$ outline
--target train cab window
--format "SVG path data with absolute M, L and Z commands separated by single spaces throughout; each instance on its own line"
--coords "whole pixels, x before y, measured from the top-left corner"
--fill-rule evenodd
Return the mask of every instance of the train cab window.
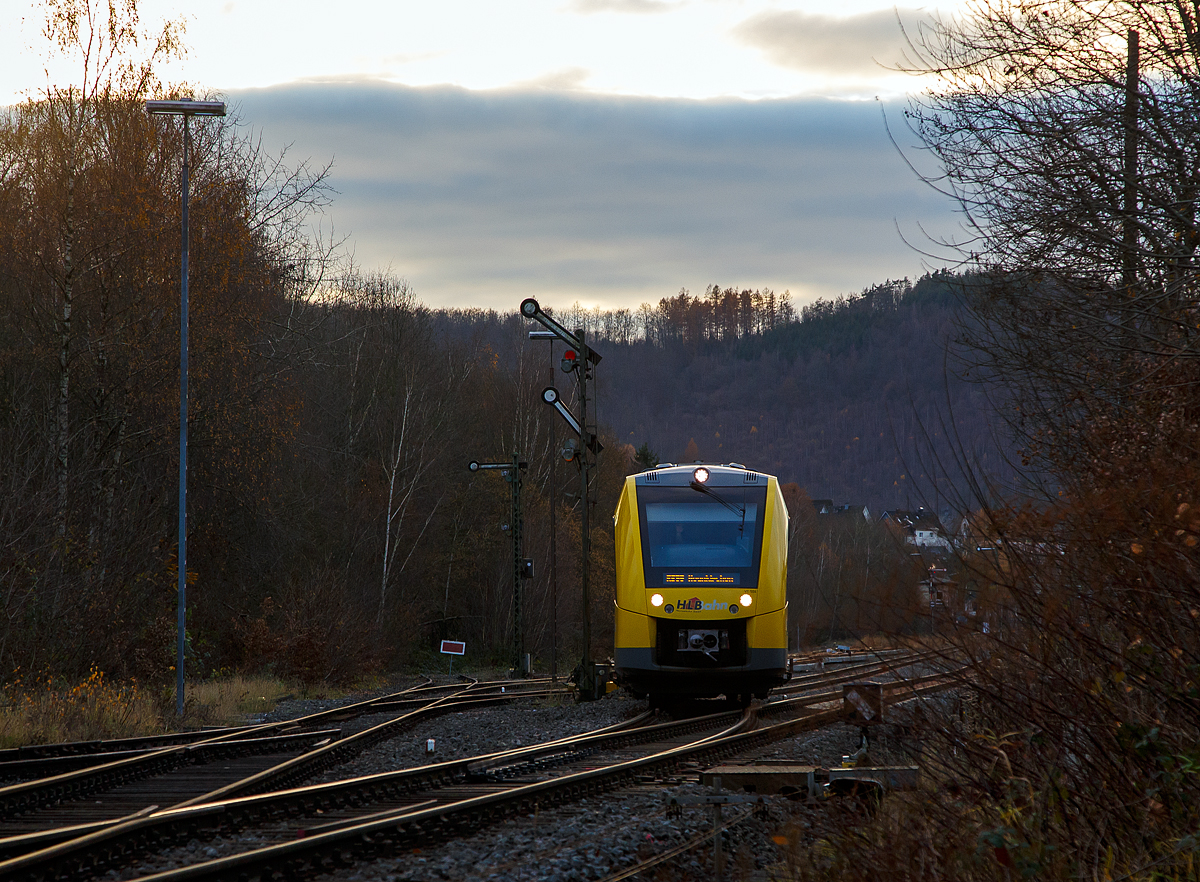
M 684 567 L 689 565 L 724 568 L 743 568 L 752 565 L 754 530 L 757 519 L 757 504 L 746 504 L 744 519 L 739 513 L 718 505 L 685 503 L 650 503 L 646 509 L 651 565 L 655 567 Z
M 720 498 L 700 493 L 688 487 L 642 488 L 638 491 L 646 585 L 658 587 L 708 586 L 717 587 L 753 587 L 757 585 L 765 503 L 765 489 L 736 487 L 714 489 Z

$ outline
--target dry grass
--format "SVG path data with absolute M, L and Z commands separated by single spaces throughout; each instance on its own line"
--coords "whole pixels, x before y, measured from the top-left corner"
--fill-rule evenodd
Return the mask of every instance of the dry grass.
M 297 694 L 302 690 L 271 677 L 234 675 L 226 678 L 187 684 L 184 720 L 185 726 L 212 726 L 235 725 L 245 722 L 248 716 L 269 712 L 284 697 Z
M 165 731 L 156 698 L 135 681 L 122 684 L 110 683 L 102 672 L 94 667 L 87 679 L 73 686 L 49 677 L 39 677 L 26 681 L 19 676 L 0 691 L 0 747 L 124 737 Z
M 83 682 L 72 684 L 50 677 L 37 677 L 27 680 L 19 676 L 0 689 L 0 749 L 24 745 L 130 737 L 161 733 L 171 729 L 241 724 L 251 715 L 267 712 L 282 698 L 292 694 L 300 695 L 305 691 L 275 678 L 235 676 L 187 684 L 184 719 L 176 721 L 174 688 L 150 689 L 134 681 L 113 684 L 95 667 Z

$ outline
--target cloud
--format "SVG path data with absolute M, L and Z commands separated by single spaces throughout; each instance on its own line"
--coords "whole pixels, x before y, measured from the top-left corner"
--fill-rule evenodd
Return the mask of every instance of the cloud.
M 842 19 L 796 11 L 774 11 L 757 14 L 733 28 L 733 35 L 743 43 L 760 50 L 775 64 L 786 68 L 839 75 L 878 76 L 882 69 L 895 67 L 902 61 L 907 46 L 897 16 L 910 28 L 914 19 L 927 17 L 925 13 L 914 10 L 879 10 Z
M 877 104 L 822 100 L 692 101 L 529 91 L 472 92 L 452 87 L 414 88 L 362 81 L 302 84 L 230 93 L 246 123 L 261 131 L 265 145 L 293 143 L 292 156 L 335 161 L 332 182 L 339 192 L 330 214 L 339 231 L 350 234 L 359 264 L 403 274 L 427 303 L 512 309 L 527 295 L 555 303 L 633 305 L 714 283 L 789 290 L 798 301 L 860 289 L 873 282 L 922 272 L 921 258 L 900 240 L 895 223 L 919 240 L 918 221 L 937 231 L 953 225 L 949 206 L 914 179 L 888 141 Z
M 539 77 L 516 84 L 513 88 L 518 91 L 525 90 L 571 91 L 582 88 L 591 75 L 591 71 L 581 67 L 571 67 L 549 73 Z
M 607 12 L 641 14 L 651 14 L 671 11 L 686 4 L 681 2 L 664 2 L 664 0 L 573 0 L 569 8 L 573 11 L 584 14 Z

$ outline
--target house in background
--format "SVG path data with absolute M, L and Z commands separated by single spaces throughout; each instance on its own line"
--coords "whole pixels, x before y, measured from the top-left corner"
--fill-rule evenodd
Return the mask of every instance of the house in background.
M 905 544 L 914 545 L 919 549 L 949 553 L 953 550 L 953 545 L 947 532 L 935 514 L 922 507 L 916 510 L 895 510 L 885 511 L 881 516 L 880 521 L 904 540 Z
M 857 516 L 867 521 L 871 520 L 869 507 L 852 504 L 835 505 L 832 499 L 813 499 L 812 503 L 818 515 L 834 516 Z

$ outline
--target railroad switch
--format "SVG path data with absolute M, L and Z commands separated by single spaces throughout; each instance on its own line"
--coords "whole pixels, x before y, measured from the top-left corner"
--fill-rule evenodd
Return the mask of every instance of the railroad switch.
M 720 780 L 736 790 L 747 791 L 752 795 L 778 794 L 794 799 L 802 796 L 815 797 L 818 792 L 817 786 L 818 770 L 817 766 L 797 765 L 786 763 L 773 763 L 747 766 L 723 765 L 706 770 L 701 774 L 700 783 L 715 787 Z

